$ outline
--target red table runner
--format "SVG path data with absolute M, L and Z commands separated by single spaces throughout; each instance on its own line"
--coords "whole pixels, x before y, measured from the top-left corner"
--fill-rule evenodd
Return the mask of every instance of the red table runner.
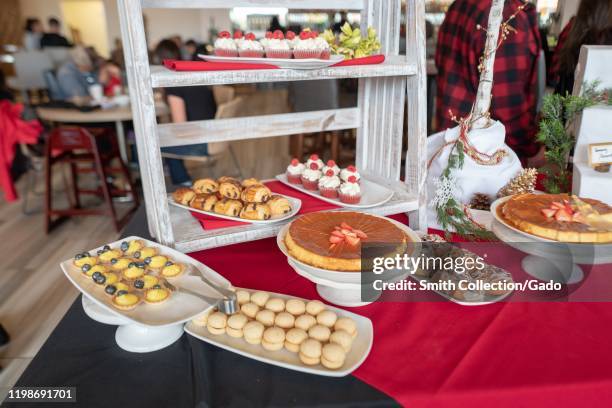
M 486 306 L 466 307 L 450 303 L 377 303 L 351 310 L 371 319 L 374 326 L 374 343 L 370 356 L 353 375 L 386 393 L 405 406 L 416 407 L 446 407 L 450 406 L 499 407 L 536 406 L 541 407 L 612 406 L 612 354 L 609 349 L 612 338 L 612 305 L 604 303 L 499 303 Z M 311 299 L 319 298 L 313 283 L 296 274 L 288 264 L 285 256 L 277 248 L 274 238 L 190 254 L 219 272 L 237 286 L 278 292 Z M 406 223 L 406 216 L 392 217 Z

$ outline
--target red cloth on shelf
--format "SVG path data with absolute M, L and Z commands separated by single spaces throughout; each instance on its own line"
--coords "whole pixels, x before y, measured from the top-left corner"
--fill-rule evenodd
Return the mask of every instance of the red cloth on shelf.
M 386 393 L 406 407 L 436 407 L 459 406 L 483 407 L 550 406 L 562 407 L 579 406 L 612 406 L 612 354 L 608 351 L 612 332 L 612 305 L 603 303 L 501 303 L 484 306 L 465 307 L 451 303 L 425 302 L 421 303 L 377 303 L 351 310 L 372 319 L 374 327 L 374 343 L 370 354 L 364 364 L 353 373 L 356 377 Z M 313 283 L 296 274 L 288 264 L 286 258 L 277 248 L 275 238 L 228 246 L 191 254 L 229 279 L 235 286 L 272 291 L 313 299 L 319 298 Z M 407 223 L 405 215 L 391 217 Z
M 264 183 L 275 193 L 289 196 L 300 199 L 303 202 L 301 208 L 298 214 L 305 214 L 311 212 L 329 210 L 338 208 L 338 206 L 325 202 L 287 186 L 278 181 L 272 181 Z M 212 216 L 206 215 L 192 211 L 191 213 L 200 223 L 205 230 L 211 230 L 248 224 L 240 221 L 227 220 Z
M 377 55 L 370 56 L 345 60 L 333 65 L 332 67 L 350 66 L 363 65 L 374 65 L 381 64 L 385 61 L 385 57 L 382 53 Z
M 16 145 L 20 143 L 29 144 L 36 143 L 39 135 L 43 129 L 38 120 L 24 121 L 21 117 L 23 110 L 23 104 L 14 104 L 6 99 L 0 102 L 0 187 L 4 191 L 5 199 L 9 202 L 15 201 L 18 197 L 11 176 L 11 168 L 14 158 Z

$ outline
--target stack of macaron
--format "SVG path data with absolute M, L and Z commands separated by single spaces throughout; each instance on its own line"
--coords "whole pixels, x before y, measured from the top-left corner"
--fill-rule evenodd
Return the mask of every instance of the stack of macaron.
M 218 311 L 206 313 L 191 321 L 193 325 L 206 328 L 210 334 L 217 335 L 226 334 L 233 338 L 243 338 L 248 344 L 261 345 L 265 350 L 273 352 L 284 349 L 297 354 L 302 363 L 310 366 L 320 364 L 329 369 L 340 369 L 344 364 L 346 356 L 350 351 L 357 332 L 356 324 L 352 319 L 345 317 L 338 317 L 334 311 L 326 309 L 325 305 L 318 300 L 306 302 L 296 298 L 285 300 L 262 291 L 252 293 L 245 290 L 238 290 L 236 294 L 240 309 L 238 313 L 228 316 Z
M 354 165 L 341 170 L 333 160 L 329 160 L 326 164 L 320 159 L 318 155 L 314 154 L 305 163 L 301 163 L 298 159 L 293 159 L 287 168 L 286 173 L 288 182 L 292 184 L 301 184 L 307 190 L 314 191 L 318 191 L 323 197 L 335 199 L 339 199 L 341 203 L 352 204 L 358 204 L 361 199 L 361 187 L 360 183 L 361 177 Z
M 265 38 L 258 41 L 253 33 L 244 34 L 238 30 L 232 34 L 228 31 L 223 31 L 219 33 L 214 45 L 214 52 L 216 56 L 229 57 L 241 57 L 258 58 L 265 57 L 269 58 L 292 59 L 290 58 L 301 59 L 311 58 L 320 59 L 329 59 L 331 55 L 331 48 L 327 41 L 315 31 L 309 29 L 305 29 L 298 35 L 290 30 L 284 33 L 280 30 L 266 33 Z

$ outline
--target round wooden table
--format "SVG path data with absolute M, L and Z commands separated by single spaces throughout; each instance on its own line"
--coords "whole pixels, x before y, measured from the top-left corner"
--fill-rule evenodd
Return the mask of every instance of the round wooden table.
M 37 108 L 37 113 L 39 118 L 46 121 L 58 123 L 77 123 L 81 124 L 94 123 L 115 123 L 116 130 L 121 158 L 127 163 L 128 159 L 127 154 L 125 135 L 122 122 L 129 121 L 133 119 L 130 105 L 126 106 L 105 109 L 101 109 L 85 112 L 75 109 L 41 107 Z M 156 101 L 156 116 L 164 116 L 169 114 L 169 110 L 166 104 L 161 101 Z

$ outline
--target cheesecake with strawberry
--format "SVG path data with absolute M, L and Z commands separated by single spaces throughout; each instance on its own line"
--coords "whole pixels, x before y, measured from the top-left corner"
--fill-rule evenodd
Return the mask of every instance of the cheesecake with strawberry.
M 361 272 L 361 250 L 363 244 L 372 243 L 387 243 L 399 253 L 403 253 L 409 241 L 405 233 L 398 227 L 387 219 L 357 212 L 317 212 L 304 215 L 292 222 L 284 238 L 284 242 L 291 256 L 303 263 L 327 270 L 346 272 Z
M 230 32 L 226 31 L 223 31 L 218 34 L 218 38 L 214 41 L 214 53 L 216 56 L 227 57 L 234 57 L 238 56 L 238 49 L 237 45 Z
M 519 194 L 512 197 L 497 207 L 498 216 L 512 226 L 526 233 L 554 241 L 580 243 L 612 243 L 612 207 L 600 201 L 589 199 L 583 199 L 565 194 Z

